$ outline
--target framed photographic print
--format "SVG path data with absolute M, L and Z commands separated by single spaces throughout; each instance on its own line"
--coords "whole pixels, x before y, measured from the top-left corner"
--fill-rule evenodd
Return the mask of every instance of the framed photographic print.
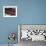
M 3 6 L 3 17 L 17 17 L 17 6 Z

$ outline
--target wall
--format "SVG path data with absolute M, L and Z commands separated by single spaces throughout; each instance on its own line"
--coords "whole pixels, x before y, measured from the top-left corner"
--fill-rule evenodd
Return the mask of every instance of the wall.
M 8 42 L 7 35 L 8 37 L 9 32 L 12 32 L 10 31 L 15 32 L 16 32 L 17 35 L 18 30 L 17 29 L 17 25 L 20 24 L 46 24 L 46 0 L 11 0 L 13 1 L 9 0 L 0 0 L 0 44 L 7 44 Z M 3 10 L 3 6 L 5 5 L 17 5 L 18 7 L 18 14 L 17 12 L 18 16 L 17 18 L 4 18 L 3 16 L 3 12 L 2 14 Z M 17 39 L 16 42 L 17 44 Z

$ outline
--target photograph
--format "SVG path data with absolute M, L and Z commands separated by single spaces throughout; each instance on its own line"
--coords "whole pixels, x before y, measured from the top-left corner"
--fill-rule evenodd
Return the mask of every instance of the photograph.
M 17 17 L 17 6 L 3 6 L 3 17 Z

